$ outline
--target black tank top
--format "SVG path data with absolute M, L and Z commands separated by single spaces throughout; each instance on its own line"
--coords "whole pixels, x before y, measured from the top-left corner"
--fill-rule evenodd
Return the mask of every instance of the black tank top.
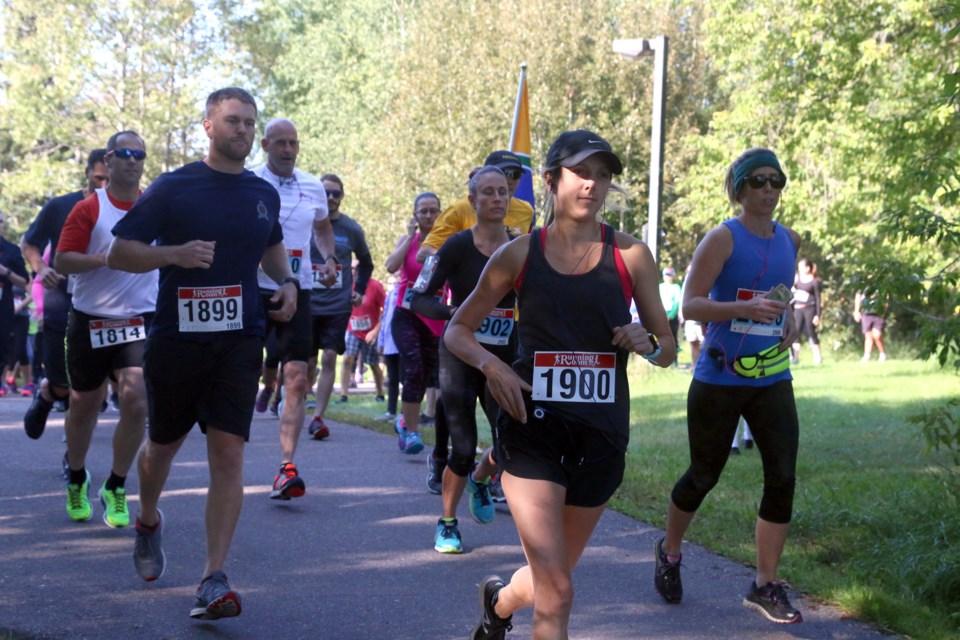
M 617 259 L 613 228 L 603 224 L 603 244 L 601 258 L 596 267 L 586 274 L 566 275 L 557 272 L 548 263 L 543 253 L 544 232 L 540 228 L 531 233 L 529 252 L 518 292 L 519 310 L 519 336 L 518 357 L 513 367 L 517 374 L 534 387 L 533 403 L 566 420 L 580 423 L 610 434 L 612 442 L 625 449 L 629 434 L 629 392 L 626 369 L 629 352 L 612 346 L 612 329 L 632 322 Z

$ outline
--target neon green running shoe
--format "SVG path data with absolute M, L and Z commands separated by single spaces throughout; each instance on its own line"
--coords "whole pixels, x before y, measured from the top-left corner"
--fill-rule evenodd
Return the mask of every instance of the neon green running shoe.
M 67 483 L 67 491 L 66 510 L 68 515 L 72 520 L 80 522 L 89 521 L 92 515 L 92 510 L 89 498 L 89 486 L 90 476 L 89 471 L 86 471 L 86 478 L 82 485 Z
M 103 521 L 109 526 L 115 528 L 120 528 L 128 526 L 130 521 L 128 508 L 127 507 L 124 487 L 118 487 L 112 490 L 108 490 L 104 484 L 99 491 L 100 501 L 104 508 L 103 517 Z

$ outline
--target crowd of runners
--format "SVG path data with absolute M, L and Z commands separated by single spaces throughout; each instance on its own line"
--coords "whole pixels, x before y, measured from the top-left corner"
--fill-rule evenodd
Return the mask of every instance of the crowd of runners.
M 134 570 L 146 581 L 159 580 L 165 572 L 163 500 L 164 486 L 179 449 L 196 424 L 206 436 L 210 479 L 206 504 L 206 557 L 190 616 L 204 620 L 235 616 L 243 609 L 223 570 L 243 503 L 243 458 L 253 413 L 272 411 L 279 420 L 279 466 L 269 498 L 288 501 L 308 494 L 294 459 L 303 430 L 314 441 L 334 437 L 324 417 L 331 402 L 347 403 L 358 362 L 368 367 L 403 455 L 423 453 L 420 426 L 432 421 L 437 441 L 428 456 L 427 489 L 440 495 L 433 548 L 448 555 L 465 551 L 457 512 L 464 493 L 471 518 L 481 526 L 494 521 L 496 500 L 507 500 L 528 562 L 507 579 L 491 575 L 480 582 L 481 619 L 471 638 L 502 639 L 510 629 L 513 611 L 533 607 L 533 638 L 566 638 L 573 598 L 572 573 L 610 497 L 623 480 L 630 425 L 629 360 L 633 355 L 661 368 L 675 363 L 678 314 L 705 327 L 689 397 L 691 464 L 670 495 L 667 534 L 656 546 L 655 588 L 668 603 L 681 602 L 681 542 L 695 512 L 722 472 L 741 415 L 748 421 L 764 465 L 764 488 L 757 521 L 757 576 L 745 593 L 744 604 L 780 624 L 802 620 L 775 575 L 791 518 L 798 429 L 788 360 L 798 329 L 781 290 L 792 286 L 799 236 L 773 219 L 786 176 L 770 150 L 753 148 L 733 161 L 725 187 L 737 214 L 709 233 L 698 248 L 683 289 L 665 313 L 657 266 L 645 244 L 603 222 L 604 198 L 624 163 L 603 137 L 587 130 L 564 131 L 549 147 L 542 174 L 546 197 L 539 225 L 531 205 L 513 196 L 525 169 L 510 151 L 495 150 L 469 176 L 466 195 L 445 208 L 437 194 L 426 190 L 414 198 L 405 231 L 381 263 L 388 287 L 372 276 L 377 267 L 360 224 L 340 210 L 347 194 L 343 180 L 332 172 L 316 177 L 296 167 L 300 142 L 294 122 L 278 117 L 264 124 L 260 141 L 266 163 L 249 171 L 245 166 L 257 136 L 258 112 L 253 96 L 233 86 L 209 94 L 203 124 L 210 145 L 205 158 L 160 176 L 141 192 L 144 162 L 151 143 L 134 131 L 117 131 L 87 161 L 85 189 L 50 200 L 24 235 L 20 248 L 0 246 L 0 284 L 28 290 L 31 278 L 43 288 L 43 372 L 23 421 L 27 436 L 41 438 L 50 412 L 59 402 L 65 407 L 67 517 L 86 522 L 95 514 L 89 491 L 96 486 L 105 524 L 119 529 L 134 524 Z M 85 462 L 99 414 L 112 398 L 119 412 L 110 469 L 89 470 Z M 477 402 L 490 424 L 494 445 L 478 452 Z M 126 502 L 126 481 L 136 465 L 140 512 L 131 515 Z M 340 358 L 340 394 L 333 393 Z

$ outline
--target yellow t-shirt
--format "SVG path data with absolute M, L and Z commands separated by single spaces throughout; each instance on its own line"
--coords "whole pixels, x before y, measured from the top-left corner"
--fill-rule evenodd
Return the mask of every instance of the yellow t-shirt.
M 442 246 L 447 239 L 458 232 L 472 228 L 476 223 L 476 214 L 468 199 L 464 197 L 451 205 L 441 213 L 428 236 L 421 244 L 437 250 Z M 503 225 L 511 236 L 518 236 L 529 232 L 533 217 L 533 209 L 526 201 L 511 197 Z

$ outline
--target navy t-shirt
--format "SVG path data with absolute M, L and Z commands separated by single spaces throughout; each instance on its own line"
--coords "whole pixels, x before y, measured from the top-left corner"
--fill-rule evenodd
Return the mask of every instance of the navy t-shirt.
M 279 220 L 280 198 L 275 188 L 248 170 L 235 174 L 217 172 L 200 160 L 157 178 L 113 230 L 115 236 L 148 244 L 156 241 L 157 246 L 176 246 L 195 240 L 216 241 L 214 260 L 209 269 L 168 266 L 160 269 L 159 290 L 156 315 L 150 328 L 150 336 L 170 336 L 205 343 L 224 335 L 265 335 L 265 317 L 257 281 L 257 269 L 266 248 L 282 241 L 282 232 Z
M 53 265 L 60 234 L 67 217 L 74 206 L 85 197 L 81 190 L 53 198 L 43 207 L 22 238 L 29 244 L 37 248 L 42 255 L 48 244 L 52 246 L 48 264 Z M 58 331 L 65 332 L 70 304 L 70 298 L 67 292 L 67 279 L 65 278 L 56 289 L 44 289 L 44 328 Z

